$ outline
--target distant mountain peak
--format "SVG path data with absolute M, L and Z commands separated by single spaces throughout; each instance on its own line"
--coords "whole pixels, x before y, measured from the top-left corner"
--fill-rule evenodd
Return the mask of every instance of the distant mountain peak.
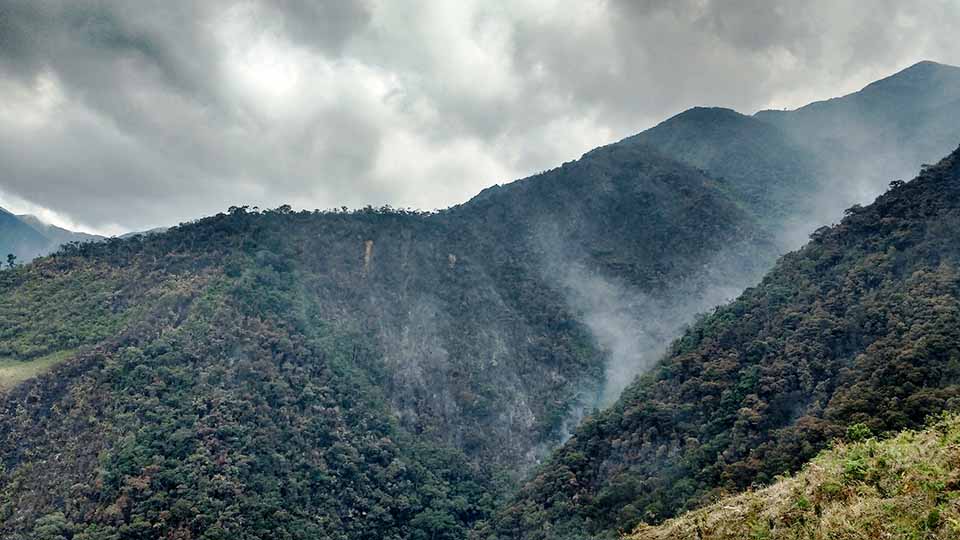
M 905 89 L 928 89 L 933 84 L 955 83 L 960 80 L 960 67 L 929 61 L 921 61 L 889 76 L 866 85 L 861 92 L 869 92 L 873 90 L 894 87 L 901 87 Z
M 718 118 L 716 117 L 726 118 L 743 117 L 743 115 L 733 109 L 722 107 L 712 107 L 696 106 L 676 115 L 671 119 L 684 118 Z
M 728 108 L 718 107 L 704 107 L 698 106 L 686 110 L 667 119 L 653 127 L 645 131 L 626 138 L 622 141 L 634 144 L 649 144 L 660 151 L 675 157 L 675 149 L 665 149 L 662 145 L 655 141 L 657 135 L 678 129 L 711 130 L 709 131 L 727 135 L 731 128 L 737 129 L 750 125 L 768 128 L 767 124 Z M 700 130 L 694 133 L 703 134 Z
M 960 70 L 960 67 L 954 66 L 949 64 L 945 64 L 929 60 L 922 60 L 897 73 L 902 73 L 914 70 L 924 70 L 928 71 L 934 69 L 956 70 Z M 896 76 L 897 74 L 892 75 Z

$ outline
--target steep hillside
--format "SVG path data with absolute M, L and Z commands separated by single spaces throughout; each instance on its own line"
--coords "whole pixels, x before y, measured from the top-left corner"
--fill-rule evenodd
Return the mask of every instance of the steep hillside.
M 589 151 L 581 159 L 528 179 L 487 189 L 472 200 L 438 216 L 453 227 L 474 231 L 476 249 L 502 279 L 505 300 L 524 310 L 544 311 L 536 297 L 515 288 L 530 281 L 543 283 L 558 291 L 565 306 L 584 324 L 607 355 L 605 383 L 598 399 L 588 394 L 579 403 L 580 410 L 611 403 L 636 374 L 648 368 L 663 352 L 666 346 L 696 314 L 732 298 L 762 275 L 777 256 L 776 244 L 755 219 L 719 183 L 693 168 L 676 162 L 648 145 L 622 142 Z
M 744 538 L 832 540 L 870 540 L 878 538 L 904 538 L 951 539 L 960 536 L 960 418 L 948 414 L 922 432 L 907 431 L 891 439 L 857 441 L 858 427 L 851 429 L 852 442 L 839 443 L 816 458 L 795 476 L 779 480 L 770 487 L 723 499 L 703 509 L 691 512 L 658 526 L 641 526 L 625 540 L 740 540 Z
M 857 92 L 841 97 L 809 104 L 794 111 L 760 111 L 755 118 L 778 126 L 799 139 L 815 135 L 810 141 L 823 145 L 840 145 L 845 148 L 860 149 L 881 144 L 886 151 L 897 145 L 905 146 L 904 150 L 926 153 L 919 158 L 930 160 L 936 159 L 954 146 L 955 141 L 938 131 L 923 133 L 925 125 L 956 106 L 960 96 L 960 68 L 928 61 L 924 61 L 870 84 Z
M 33 264 L 0 274 L 0 426 L 0 536 L 28 539 L 57 519 L 77 538 L 463 538 L 468 527 L 489 516 L 498 497 L 525 471 L 564 439 L 582 409 L 595 405 L 606 390 L 613 345 L 597 335 L 600 314 L 631 316 L 580 304 L 565 269 L 573 265 L 585 273 L 622 272 L 621 288 L 669 301 L 657 290 L 689 274 L 692 291 L 701 291 L 719 278 L 733 279 L 770 247 L 746 215 L 705 175 L 648 150 L 607 148 L 559 169 L 500 189 L 510 196 L 491 194 L 439 216 L 377 208 L 354 212 L 293 212 L 287 207 L 261 213 L 242 208 L 156 234 L 71 246 Z M 727 273 L 702 271 L 727 248 L 736 245 Z M 695 304 L 674 309 L 691 318 Z
M 728 242 L 764 243 L 768 241 L 736 198 L 730 196 L 716 180 L 648 145 L 621 142 L 592 150 L 580 159 L 539 175 L 505 185 L 488 188 L 470 201 L 445 213 L 444 217 L 456 226 L 484 229 L 478 240 L 496 245 L 519 235 L 523 241 L 513 245 L 522 250 L 548 251 L 555 248 L 594 267 L 617 275 L 640 288 L 657 290 L 674 285 L 702 266 L 705 252 L 718 252 L 721 248 L 703 244 L 703 237 L 723 239 Z
M 808 196 L 827 184 L 826 171 L 820 169 L 813 155 L 792 141 L 778 128 L 770 124 L 728 109 L 698 107 L 675 116 L 648 130 L 627 139 L 624 143 L 640 143 L 650 145 L 678 160 L 704 170 L 717 179 L 732 196 L 767 226 L 775 230 L 791 226 L 791 218 L 800 214 L 809 215 Z
M 580 538 L 585 533 L 605 537 L 644 520 L 656 522 L 700 504 L 725 491 L 736 491 L 798 468 L 850 424 L 862 422 L 878 433 L 918 426 L 927 415 L 960 406 L 960 243 L 960 155 L 956 152 L 936 166 L 927 168 L 916 180 L 896 187 L 868 207 L 853 207 L 839 226 L 817 230 L 808 246 L 783 258 L 762 283 L 696 324 L 676 342 L 660 366 L 628 388 L 616 406 L 590 417 L 485 530 L 485 538 Z
M 379 360 L 364 329 L 318 322 L 326 301 L 293 259 L 295 244 L 277 253 L 278 230 L 262 227 L 269 219 L 236 214 L 199 223 L 139 245 L 131 241 L 88 245 L 2 275 L 5 353 L 27 364 L 58 354 L 62 360 L 47 374 L 18 385 L 3 398 L 0 422 L 3 474 L 0 484 L 0 529 L 4 538 L 40 538 L 54 527 L 63 538 L 268 538 L 446 538 L 488 511 L 497 484 L 486 472 L 467 463 L 462 454 L 414 438 L 398 429 L 369 366 Z M 326 257 L 330 246 L 318 239 L 311 257 Z M 360 280 L 359 264 L 349 265 Z M 356 253 L 343 256 L 358 263 Z

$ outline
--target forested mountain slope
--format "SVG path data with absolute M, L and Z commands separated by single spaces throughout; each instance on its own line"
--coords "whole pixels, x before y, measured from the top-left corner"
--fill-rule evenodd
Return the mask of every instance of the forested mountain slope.
M 702 268 L 706 253 L 718 253 L 722 247 L 703 242 L 704 237 L 771 247 L 762 230 L 736 197 L 726 192 L 722 185 L 699 170 L 682 164 L 672 156 L 647 145 L 621 142 L 591 150 L 578 160 L 530 178 L 487 189 L 465 204 L 453 208 L 442 216 L 455 226 L 483 231 L 477 236 L 479 241 L 498 245 L 507 244 L 524 252 L 561 251 L 564 258 L 575 259 L 617 276 L 639 288 L 657 290 L 674 286 Z M 764 265 L 744 256 L 742 263 L 762 272 Z
M 494 203 L 475 202 L 439 215 L 381 209 L 346 212 L 251 211 L 241 207 L 158 234 L 69 246 L 54 255 L 0 274 L 0 375 L 6 383 L 0 401 L 0 533 L 6 538 L 30 538 L 51 523 L 62 521 L 66 538 L 462 538 L 473 523 L 490 515 L 495 501 L 522 473 L 561 441 L 581 410 L 596 403 L 605 387 L 606 344 L 598 339 L 580 307 L 571 302 L 569 283 L 553 275 L 569 261 L 587 272 L 622 272 L 624 287 L 650 294 L 685 275 L 698 276 L 688 290 L 701 291 L 716 278 L 740 279 L 741 266 L 751 268 L 772 248 L 750 219 L 710 178 L 653 150 L 604 148 L 575 163 L 501 189 L 510 195 Z M 739 246 L 727 273 L 702 271 L 725 247 Z
M 520 181 L 486 190 L 467 203 L 436 214 L 369 208 L 353 212 L 293 212 L 288 206 L 259 213 L 243 206 L 160 233 L 74 246 L 0 275 L 0 536 L 19 540 L 53 533 L 68 539 L 199 538 L 463 538 L 478 523 L 489 522 L 494 508 L 527 472 L 565 439 L 587 411 L 614 401 L 635 376 L 651 366 L 694 315 L 735 296 L 770 267 L 780 247 L 772 238 L 787 211 L 766 208 L 768 201 L 791 208 L 793 195 L 822 180 L 797 145 L 772 126 L 728 111 L 703 110 L 680 119 L 677 139 L 665 131 L 595 149 L 576 161 Z M 533 487 L 514 508 L 530 509 L 529 522 L 511 511 L 491 523 L 510 534 L 549 526 L 597 531 L 667 513 L 650 500 L 637 500 L 633 473 L 671 492 L 659 503 L 672 511 L 719 486 L 734 486 L 770 471 L 749 469 L 724 484 L 726 464 L 675 491 L 645 477 L 646 446 L 622 456 L 600 445 L 583 454 L 602 468 L 584 476 L 594 483 L 551 490 L 558 503 L 545 512 Z M 602 419 L 625 417 L 622 403 L 585 426 L 629 449 Z M 826 423 L 789 464 L 769 470 L 790 468 L 812 453 L 834 427 Z M 695 418 L 678 415 L 679 429 L 651 432 L 650 441 L 700 427 Z M 656 472 L 681 477 L 686 473 L 668 460 Z M 706 443 L 690 467 L 709 459 L 712 446 Z M 604 484 L 627 470 L 626 488 Z M 724 138 L 730 126 L 739 126 L 735 140 Z M 634 387 L 626 400 L 645 400 Z M 588 439 L 581 430 L 571 449 Z M 704 431 L 725 429 L 719 419 Z
M 625 143 L 640 143 L 649 145 L 683 162 L 707 171 L 745 207 L 763 223 L 776 231 L 795 225 L 790 219 L 800 214 L 809 214 L 809 195 L 818 191 L 828 184 L 827 171 L 820 168 L 813 154 L 796 144 L 778 127 L 729 109 L 696 107 L 677 115 L 648 130 L 624 140 Z
M 793 111 L 760 111 L 754 116 L 758 119 L 776 125 L 795 138 L 798 143 L 807 143 L 826 154 L 830 146 L 835 150 L 867 150 L 877 154 L 888 153 L 908 155 L 909 159 L 936 160 L 955 145 L 955 138 L 941 129 L 929 129 L 931 125 L 938 126 L 954 125 L 960 111 L 960 68 L 928 61 L 923 61 L 883 79 L 874 82 L 857 92 L 838 98 L 812 103 Z
M 808 246 L 784 257 L 760 284 L 698 322 L 677 341 L 659 366 L 627 389 L 617 404 L 585 421 L 571 440 L 542 467 L 484 533 L 487 538 L 580 538 L 585 535 L 610 536 L 643 520 L 655 522 L 708 501 L 713 495 L 771 481 L 777 474 L 797 469 L 849 425 L 860 422 L 879 432 L 919 426 L 928 415 L 960 406 L 960 158 L 957 151 L 907 184 L 899 184 L 868 207 L 853 207 L 840 225 L 817 231 Z
M 834 181 L 834 189 L 817 194 L 815 204 L 822 208 L 821 213 L 835 214 L 856 202 L 871 199 L 882 191 L 889 180 L 911 178 L 921 164 L 935 162 L 951 151 L 956 145 L 960 123 L 960 67 L 924 61 L 868 85 L 860 91 L 841 97 L 813 103 L 792 111 L 760 111 L 754 117 L 778 127 L 795 143 L 812 153 Z
M 0 527 L 4 538 L 37 538 L 59 520 L 65 538 L 411 538 L 416 531 L 457 531 L 487 510 L 494 484 L 456 452 L 425 444 L 398 430 L 367 365 L 379 360 L 364 329 L 320 323 L 326 300 L 294 258 L 297 248 L 316 248 L 307 256 L 326 257 L 330 243 L 281 244 L 283 228 L 269 228 L 295 216 L 250 216 L 238 211 L 144 240 L 89 244 L 2 275 L 4 294 L 4 348 L 20 362 L 62 353 L 68 357 L 50 373 L 16 387 L 3 398 L 0 431 L 4 471 L 0 489 Z M 356 279 L 363 279 L 360 264 L 350 264 Z
M 732 298 L 762 275 L 779 253 L 771 235 L 722 185 L 692 167 L 684 166 L 647 145 L 622 142 L 593 150 L 577 161 L 527 179 L 487 189 L 472 200 L 439 216 L 455 227 L 477 232 L 475 245 L 510 292 L 503 297 L 540 313 L 554 308 L 536 306 L 538 298 L 512 289 L 528 280 L 539 281 L 558 291 L 565 306 L 583 323 L 606 354 L 604 384 L 598 396 L 584 395 L 574 413 L 577 418 L 584 409 L 610 404 L 634 376 L 650 366 L 694 315 Z

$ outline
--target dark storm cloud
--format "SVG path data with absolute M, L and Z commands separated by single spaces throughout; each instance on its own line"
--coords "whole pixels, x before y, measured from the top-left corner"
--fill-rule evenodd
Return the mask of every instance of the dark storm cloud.
M 270 206 L 288 202 L 303 208 L 386 203 L 434 208 L 456 203 L 485 186 L 555 165 L 600 144 L 630 134 L 695 104 L 717 104 L 749 112 L 768 106 L 791 106 L 845 92 L 924 58 L 960 63 L 953 30 L 960 21 L 960 8 L 949 0 L 907 4 L 883 0 L 866 7 L 863 2 L 709 0 L 576 2 L 528 0 L 505 3 L 425 1 L 168 1 L 153 6 L 121 0 L 0 0 L 0 205 L 18 201 L 50 209 L 66 219 L 103 229 L 138 228 L 184 220 L 240 203 Z
M 350 38 L 357 29 L 366 25 L 370 18 L 370 6 L 365 2 L 297 0 L 277 0 L 272 3 L 268 1 L 264 3 L 264 9 L 277 8 L 270 11 L 280 19 L 283 28 L 292 40 L 330 51 L 339 51 L 344 43 Z

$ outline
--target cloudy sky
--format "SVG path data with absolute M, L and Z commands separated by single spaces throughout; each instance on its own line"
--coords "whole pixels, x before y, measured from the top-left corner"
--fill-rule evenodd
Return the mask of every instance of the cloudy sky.
M 386 204 L 431 209 L 461 202 L 485 187 L 551 168 L 594 147 L 642 130 L 693 105 L 720 105 L 751 113 L 762 108 L 785 108 L 849 92 L 925 58 L 960 65 L 960 2 L 954 0 L 895 1 L 891 0 L 607 0 L 435 0 L 257 0 L 242 2 L 174 0 L 153 3 L 124 0 L 0 0 L 0 205 L 18 212 L 29 211 L 73 228 L 111 233 L 169 224 L 220 211 L 233 204 L 321 208 Z

